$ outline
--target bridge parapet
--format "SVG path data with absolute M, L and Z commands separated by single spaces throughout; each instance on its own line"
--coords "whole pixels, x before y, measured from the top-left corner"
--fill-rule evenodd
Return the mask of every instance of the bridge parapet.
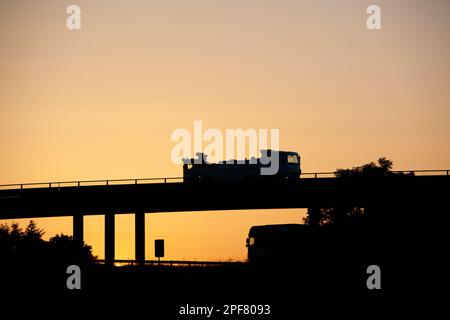
M 183 177 L 157 177 L 155 178 L 138 178 L 116 179 L 94 180 L 64 181 L 42 182 L 21 183 L 5 184 L 0 184 L 0 190 L 28 189 L 39 188 L 53 188 L 74 187 L 97 186 L 143 184 L 176 183 L 183 182 Z M 408 170 L 390 171 L 394 174 L 401 174 L 417 176 L 431 175 L 446 176 L 450 176 L 450 169 L 434 169 L 430 170 Z M 338 172 L 334 171 L 328 172 L 311 172 L 301 173 L 300 178 L 313 178 L 317 179 L 322 178 L 336 178 Z

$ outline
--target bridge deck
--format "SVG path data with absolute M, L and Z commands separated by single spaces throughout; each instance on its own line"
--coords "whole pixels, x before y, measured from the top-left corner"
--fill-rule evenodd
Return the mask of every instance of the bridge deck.
M 114 184 L 107 182 L 103 185 L 85 185 L 77 182 L 75 186 L 54 186 L 29 188 L 22 185 L 15 189 L 0 190 L 0 219 L 8 219 L 69 216 L 73 216 L 73 237 L 80 246 L 83 242 L 83 215 L 105 214 L 105 263 L 113 264 L 115 260 L 115 214 L 128 213 L 135 213 L 135 258 L 141 264 L 145 264 L 145 213 L 189 211 L 285 208 L 355 207 L 377 207 L 384 217 L 376 217 L 388 225 L 394 221 L 401 222 L 403 228 L 407 228 L 404 221 L 420 219 L 422 215 L 434 218 L 438 215 L 448 213 L 448 197 L 450 189 L 450 177 L 447 170 L 446 175 L 400 175 L 381 177 L 335 178 L 307 178 L 291 181 L 271 181 L 192 183 L 175 182 L 149 183 Z M 386 217 L 383 213 L 387 207 L 395 216 Z
M 36 188 L 28 188 L 0 190 L 0 219 L 43 217 L 104 214 L 108 212 L 121 213 L 130 213 L 141 211 L 149 213 L 158 212 L 253 209 L 326 207 L 339 205 L 352 206 L 361 206 L 386 200 L 392 200 L 399 197 L 404 201 L 415 201 L 419 199 L 427 199 L 434 201 L 442 201 L 448 195 L 450 175 L 425 175 L 423 176 L 403 176 L 352 178 L 303 178 L 296 181 L 273 181 L 238 183 L 237 182 L 189 183 L 176 182 L 170 183 L 144 183 L 94 185 Z

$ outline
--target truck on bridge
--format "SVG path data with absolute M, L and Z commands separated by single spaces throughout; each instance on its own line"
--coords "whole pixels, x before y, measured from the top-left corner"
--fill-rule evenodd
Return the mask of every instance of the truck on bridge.
M 184 182 L 194 182 L 205 181 L 209 182 L 216 181 L 243 181 L 269 179 L 299 179 L 301 172 L 300 163 L 301 159 L 298 152 L 265 150 L 261 150 L 261 158 L 254 158 L 242 160 L 231 160 L 221 161 L 217 163 L 208 163 L 206 154 L 200 153 L 197 154 L 198 158 L 184 159 L 183 172 L 183 176 Z M 274 175 L 265 175 L 261 174 L 261 169 L 269 167 L 273 164 L 267 162 L 275 157 L 278 157 L 278 169 Z

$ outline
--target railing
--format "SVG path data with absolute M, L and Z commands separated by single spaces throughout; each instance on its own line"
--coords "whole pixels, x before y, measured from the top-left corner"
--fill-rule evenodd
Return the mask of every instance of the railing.
M 162 261 L 154 260 L 147 260 L 143 261 L 133 260 L 114 260 L 112 265 L 119 266 L 133 266 L 137 265 L 156 266 L 185 266 L 189 267 L 194 266 L 200 267 L 211 266 L 223 266 L 238 265 L 242 265 L 246 263 L 241 261 L 233 262 L 227 261 L 223 262 L 219 261 L 192 261 L 160 260 Z M 106 260 L 102 259 L 96 259 L 95 262 L 102 264 L 106 264 Z
M 160 183 L 166 183 L 183 182 L 183 177 L 162 177 L 158 178 L 145 178 L 123 179 L 101 180 L 70 181 L 47 182 L 35 183 L 8 184 L 0 185 L 0 190 L 17 189 L 40 188 L 50 188 L 73 187 L 100 186 L 141 184 Z M 443 175 L 450 176 L 450 170 L 443 169 L 445 170 L 408 170 L 392 171 L 392 173 L 400 173 L 418 176 L 429 175 Z M 301 177 L 308 178 L 325 178 L 336 177 L 337 172 L 309 172 L 307 173 L 301 173 Z
M 390 171 L 391 173 L 396 174 L 404 174 L 417 176 L 430 175 L 444 175 L 449 176 L 450 174 L 450 168 L 449 170 L 445 169 L 434 169 L 430 170 L 406 170 Z M 301 173 L 301 177 L 306 177 L 317 178 L 336 177 L 336 176 L 338 172 L 334 171 L 335 172 L 319 172 L 305 173 Z
M 123 185 L 137 184 L 160 183 L 182 182 L 184 177 L 162 177 L 160 178 L 121 179 L 101 180 L 93 180 L 71 181 L 44 182 L 40 183 L 33 183 L 11 184 L 0 185 L 0 189 L 16 189 L 39 188 L 51 188 L 72 187 L 95 186 Z

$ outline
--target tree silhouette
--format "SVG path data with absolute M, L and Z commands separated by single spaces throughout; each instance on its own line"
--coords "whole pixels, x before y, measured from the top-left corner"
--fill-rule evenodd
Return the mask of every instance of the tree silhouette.
M 49 239 L 48 246 L 55 259 L 69 260 L 74 258 L 85 261 L 91 261 L 97 259 L 92 253 L 92 247 L 86 244 L 81 247 L 80 248 L 74 240 L 72 236 L 65 235 L 61 233 Z
M 37 242 L 42 241 L 42 237 L 45 233 L 46 232 L 42 229 L 40 229 L 37 227 L 37 223 L 35 221 L 31 220 L 26 228 L 26 229 L 23 235 L 24 239 L 28 239 L 26 240 Z
M 48 241 L 43 240 L 42 237 L 46 232 L 42 229 L 38 228 L 37 223 L 31 219 L 24 232 L 17 222 L 10 225 L 6 224 L 0 224 L 0 258 L 12 263 L 23 262 L 30 260 L 34 262 L 57 261 L 71 261 L 92 262 L 97 258 L 92 254 L 92 247 L 86 244 L 81 247 L 73 240 L 73 237 L 62 234 L 54 236 Z
M 336 172 L 336 177 L 359 177 L 380 176 L 388 176 L 393 175 L 399 173 L 393 173 L 391 170 L 393 166 L 393 161 L 390 160 L 384 157 L 382 157 L 377 160 L 377 163 L 373 162 L 349 169 L 344 169 L 338 168 Z
M 355 225 L 360 225 L 366 222 L 367 211 L 371 208 L 351 207 L 333 207 L 329 208 L 308 208 L 307 215 L 303 220 L 304 223 L 313 226 L 338 225 L 350 224 Z M 375 162 L 371 162 L 360 166 L 347 169 L 338 168 L 336 171 L 336 178 L 379 177 L 397 175 L 402 175 L 402 173 L 398 173 L 392 172 L 393 163 L 394 162 L 384 157 L 380 157 L 375 164 Z

